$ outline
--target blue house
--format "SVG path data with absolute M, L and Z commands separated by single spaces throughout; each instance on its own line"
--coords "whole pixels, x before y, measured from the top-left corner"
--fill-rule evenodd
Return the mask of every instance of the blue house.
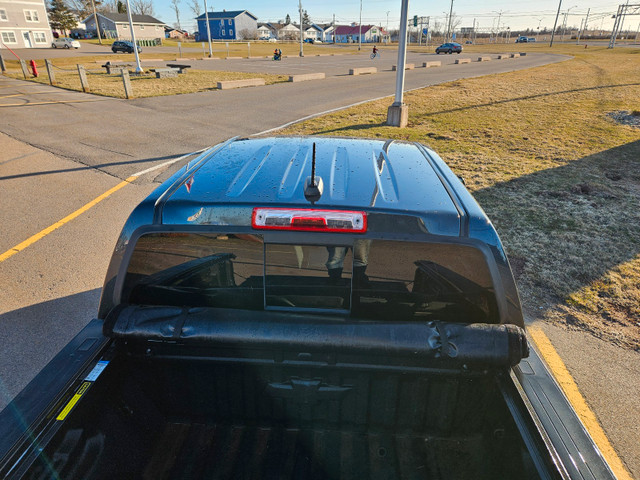
M 257 34 L 257 17 L 246 10 L 239 10 L 235 11 L 208 12 L 209 27 L 212 40 L 241 40 L 247 38 L 254 38 Z M 203 14 L 196 18 L 198 27 L 198 41 L 204 41 L 208 40 L 207 34 L 206 15 Z

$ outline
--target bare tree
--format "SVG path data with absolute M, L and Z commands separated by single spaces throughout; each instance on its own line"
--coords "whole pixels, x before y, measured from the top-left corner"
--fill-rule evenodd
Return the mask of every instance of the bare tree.
M 153 15 L 154 11 L 153 6 L 153 0 L 130 0 L 131 9 L 131 13 L 141 15 Z
M 189 0 L 189 6 L 195 17 L 198 17 L 202 13 L 201 10 L 200 0 Z
M 175 12 L 176 16 L 176 20 L 177 30 L 181 30 L 180 22 L 179 7 L 180 0 L 171 0 L 170 3 Z
M 258 39 L 258 33 L 257 29 L 253 29 L 245 28 L 246 29 L 242 29 L 239 33 L 239 39 L 244 40 L 254 40 Z

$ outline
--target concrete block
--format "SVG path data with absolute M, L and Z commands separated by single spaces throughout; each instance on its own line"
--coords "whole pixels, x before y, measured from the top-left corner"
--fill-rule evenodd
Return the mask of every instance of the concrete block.
M 377 67 L 359 67 L 357 68 L 353 68 L 349 70 L 349 75 L 373 74 L 377 73 Z
M 457 64 L 462 64 L 471 63 L 471 59 L 469 58 L 457 58 L 454 63 Z
M 437 67 L 441 67 L 441 61 L 432 61 L 428 62 L 424 62 L 423 64 L 423 67 L 428 68 Z
M 298 82 L 311 80 L 324 79 L 325 77 L 325 73 L 308 73 L 306 74 L 298 74 L 289 76 L 289 82 Z
M 411 63 L 406 63 L 405 66 L 405 70 L 412 70 L 415 68 L 415 64 Z M 397 66 L 395 65 L 392 66 L 392 71 L 397 71 Z
M 501 54 L 497 56 L 497 59 L 500 60 L 506 59 L 510 58 L 508 54 Z
M 491 57 L 485 56 L 483 57 L 478 57 L 478 62 L 491 61 Z
M 261 78 L 253 78 L 251 79 L 233 80 L 217 82 L 217 88 L 222 90 L 227 89 L 239 88 L 253 86 L 260 86 L 265 85 L 265 80 Z
M 387 120 L 386 124 L 390 126 L 394 126 L 402 128 L 406 127 L 408 123 L 408 106 L 403 104 L 404 105 L 391 105 L 388 109 L 388 113 Z
M 510 58 L 519 58 L 520 56 L 520 54 L 518 53 L 512 53 L 511 55 L 510 53 Z

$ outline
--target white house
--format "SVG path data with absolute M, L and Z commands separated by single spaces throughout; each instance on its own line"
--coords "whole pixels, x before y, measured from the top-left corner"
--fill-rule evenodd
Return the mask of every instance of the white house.
M 53 39 L 44 0 L 0 0 L 0 49 L 9 48 L 41 48 L 50 46 Z

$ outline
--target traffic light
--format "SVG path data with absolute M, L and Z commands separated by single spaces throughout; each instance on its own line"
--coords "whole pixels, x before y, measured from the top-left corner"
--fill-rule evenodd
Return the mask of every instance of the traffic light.
M 416 15 L 414 15 L 413 20 L 413 25 L 414 27 L 418 25 L 418 16 Z

